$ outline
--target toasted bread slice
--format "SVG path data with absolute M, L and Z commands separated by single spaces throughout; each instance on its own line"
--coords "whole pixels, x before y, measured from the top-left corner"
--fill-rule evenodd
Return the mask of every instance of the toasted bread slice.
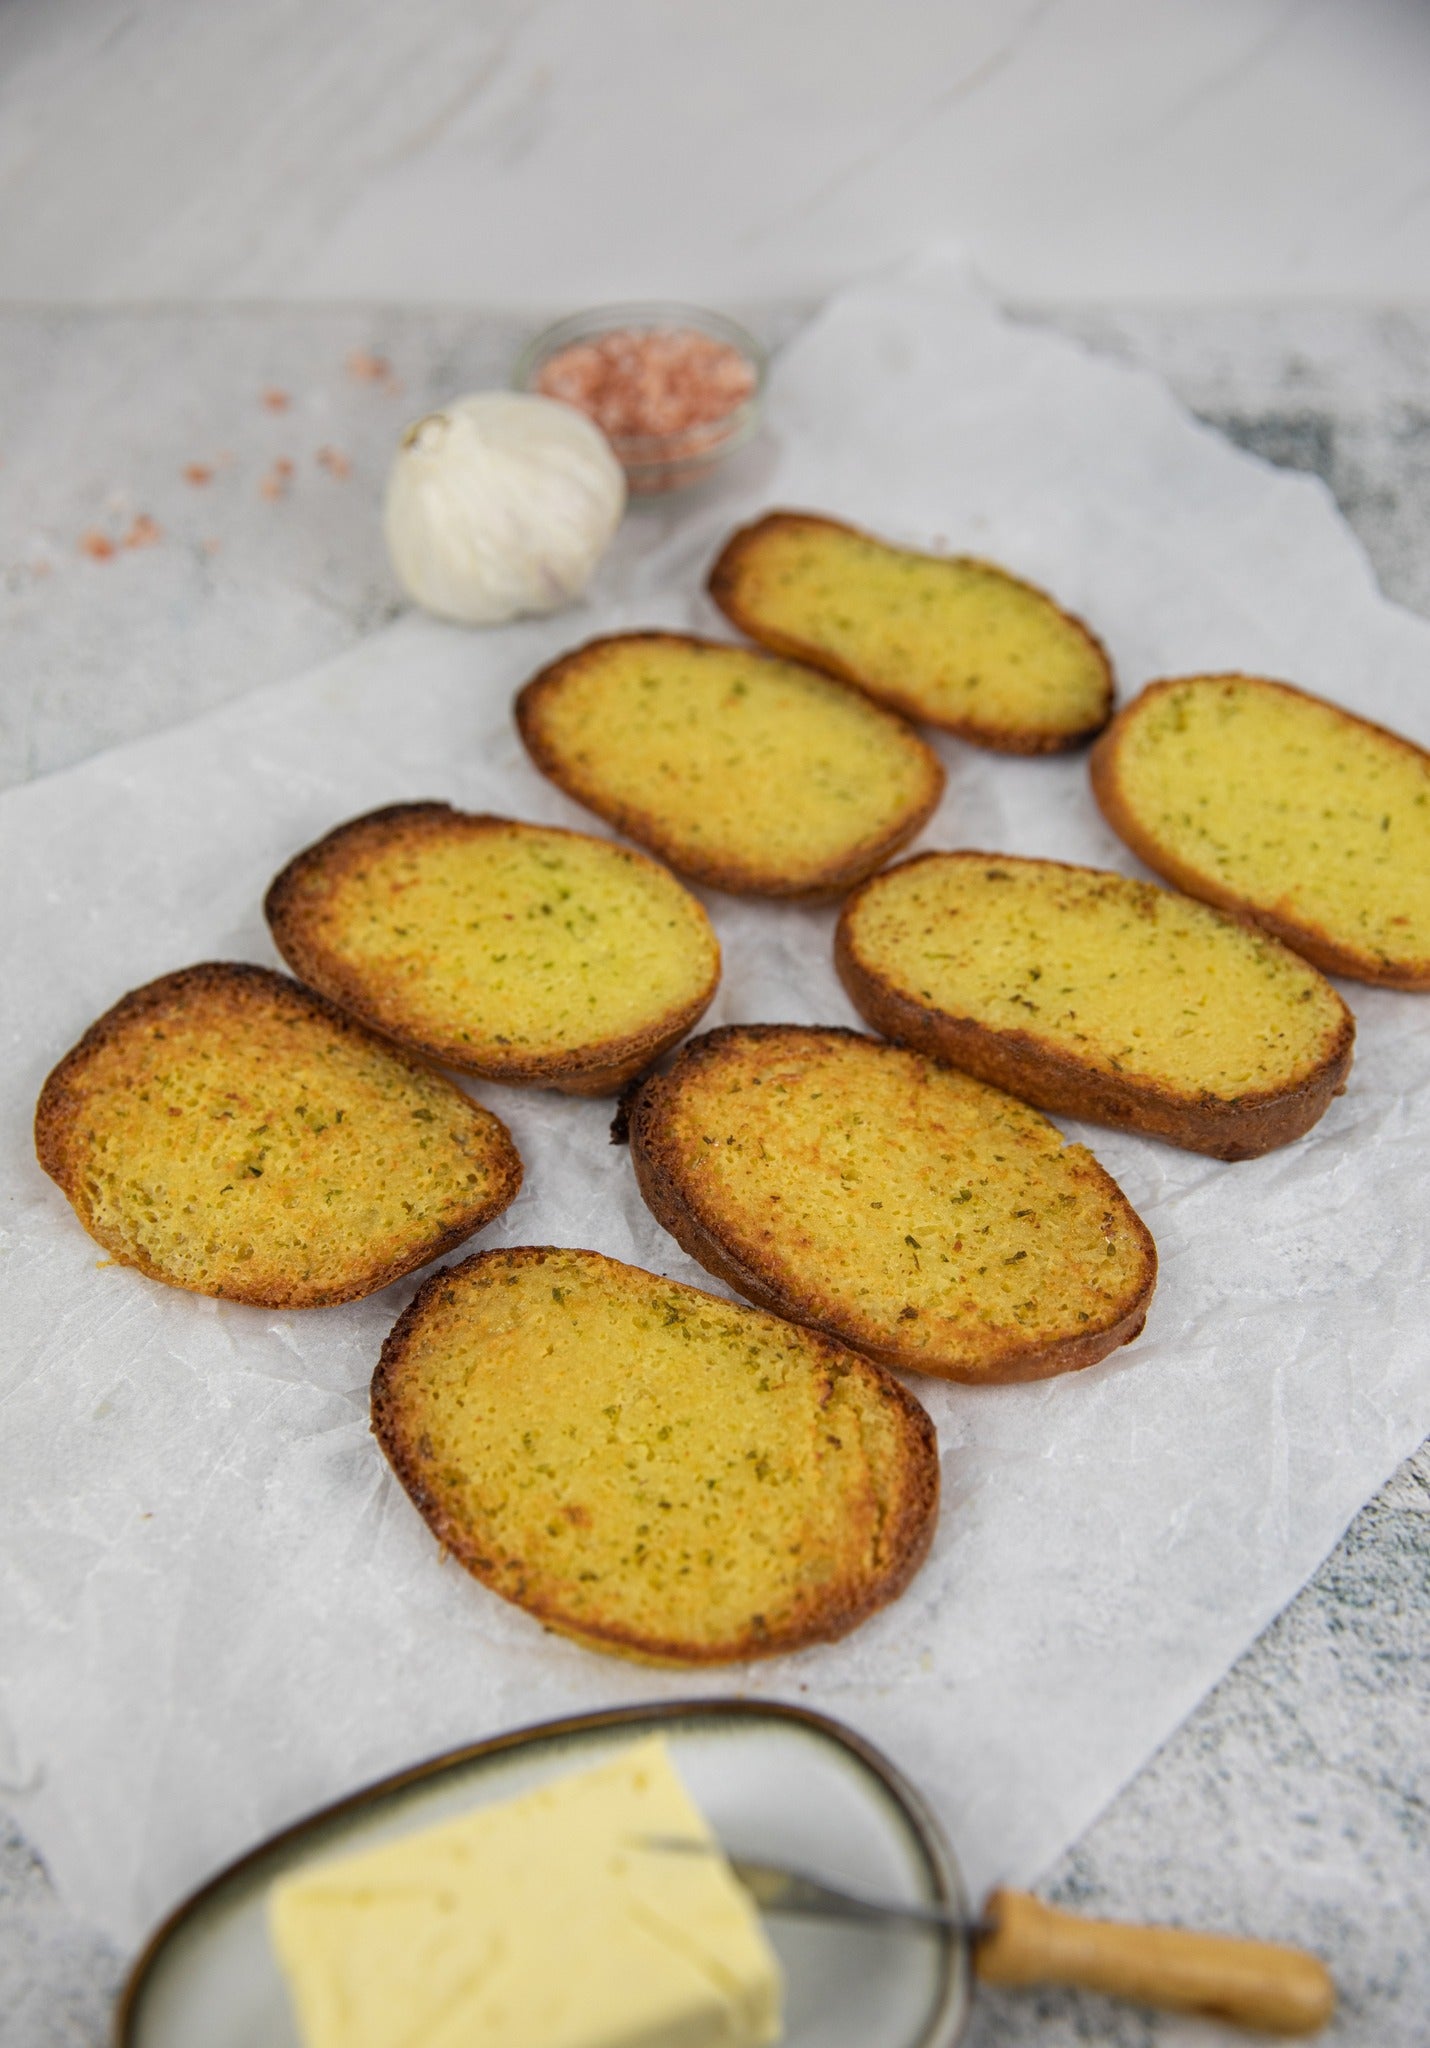
M 181 1289 L 271 1308 L 322 1307 L 363 1297 L 460 1244 L 511 1204 L 521 1183 L 521 1161 L 502 1122 L 455 1087 L 283 975 L 238 963 L 209 963 L 168 975 L 129 994 L 97 1021 L 47 1078 L 36 1109 L 35 1134 L 39 1162 L 64 1191 L 87 1231 L 119 1262 Z
M 1327 972 L 1407 990 L 1430 990 L 1430 755 L 1414 743 L 1290 685 L 1235 673 L 1187 677 L 1154 683 L 1120 713 L 1091 756 L 1092 791 L 1110 826 L 1149 867 L 1195 897 L 1245 914 Z
M 1035 587 L 976 557 L 934 557 L 894 546 L 834 520 L 808 513 L 776 511 L 733 534 L 708 577 L 711 597 L 738 628 L 769 649 L 828 671 L 905 714 L 988 748 L 1018 754 L 1041 754 L 1074 748 L 1102 729 L 1111 714 L 1115 684 L 1108 656 L 1090 629 Z
M 1267 934 L 1183 896 L 1110 872 L 1041 860 L 963 851 L 918 856 L 863 885 L 845 904 L 834 940 L 837 969 L 857 1009 L 876 1030 L 1049 1110 L 1139 1131 L 1227 1160 L 1253 1157 L 1303 1135 L 1344 1088 L 1352 1057 L 1355 1023 L 1342 999 L 1315 968 Z
M 653 1213 L 691 1256 L 756 1303 L 828 1333 L 894 1367 L 975 1383 L 1036 1379 L 1088 1366 L 1140 1333 L 1155 1282 L 1157 1255 L 1150 1235 L 1114 1182 L 1083 1147 L 1069 1144 L 1037 1111 L 1004 1093 L 903 1049 L 833 1027 L 739 1026 L 708 1032 L 685 1047 L 668 1076 L 649 1075 L 634 1091 L 625 1111 L 638 1185 Z
M 721 970 L 718 945 L 704 908 L 665 868 L 633 850 L 587 835 L 420 803 L 392 806 L 344 824 L 294 859 L 271 886 L 264 907 L 279 951 L 301 979 L 390 1037 L 450 1066 L 500 1082 L 534 1084 L 585 1095 L 615 1092 L 693 1026 L 713 998 Z
M 476 1256 L 431 1277 L 388 1337 L 372 1387 L 373 1430 L 403 1485 L 441 1544 L 485 1585 L 586 1646 L 653 1662 L 704 1665 L 769 1655 L 841 1636 L 903 1590 L 929 1546 L 938 1502 L 936 1433 L 921 1406 L 889 1375 L 838 1343 L 590 1251 L 526 1247 Z
M 802 898 L 831 897 L 878 868 L 915 835 L 936 807 L 945 781 L 938 758 L 906 724 L 825 675 L 740 648 L 669 633 L 640 633 L 595 640 L 543 670 L 520 692 L 515 709 L 521 735 L 537 766 L 566 792 L 696 881 L 733 893 Z

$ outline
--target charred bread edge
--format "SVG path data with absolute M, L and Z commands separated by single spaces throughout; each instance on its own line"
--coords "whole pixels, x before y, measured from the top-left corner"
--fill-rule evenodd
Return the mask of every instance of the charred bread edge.
M 1044 1110 L 1132 1130 L 1229 1162 L 1254 1158 L 1305 1135 L 1345 1089 L 1354 1049 L 1355 1019 L 1340 997 L 1341 1025 L 1335 1043 L 1320 1065 L 1288 1088 L 1249 1091 L 1233 1101 L 1210 1095 L 1182 1097 L 1158 1082 L 1100 1073 L 1024 1028 L 997 1029 L 922 1002 L 893 987 L 859 958 L 850 927 L 865 890 L 848 897 L 835 931 L 834 958 L 840 980 L 863 1019 L 885 1037 L 970 1073 Z M 1099 872 L 1073 864 L 959 849 L 952 853 L 924 853 L 898 865 L 894 873 L 928 860 L 965 859 L 1063 868 L 1075 873 Z M 1230 920 L 1264 937 L 1271 936 L 1242 916 Z
M 900 1382 L 864 1355 L 817 1332 L 805 1331 L 817 1347 L 845 1367 L 869 1374 L 908 1424 L 907 1450 L 913 1470 L 898 1523 L 883 1532 L 889 1563 L 861 1601 L 847 1601 L 798 1629 L 719 1646 L 695 1646 L 669 1639 L 649 1638 L 619 1627 L 597 1628 L 568 1621 L 549 1601 L 513 1602 L 547 1626 L 581 1644 L 641 1661 L 682 1667 L 714 1665 L 775 1655 L 840 1638 L 901 1594 L 927 1556 L 936 1524 L 940 1473 L 935 1426 L 921 1404 Z M 429 1301 L 455 1278 L 489 1260 L 529 1263 L 564 1254 L 569 1247 L 524 1246 L 477 1253 L 428 1277 L 389 1333 L 371 1384 L 372 1430 L 398 1479 L 440 1545 L 499 1597 L 510 1599 L 483 1576 L 483 1562 L 467 1530 L 424 1485 L 398 1418 L 399 1401 L 394 1385 L 410 1339 L 421 1322 Z M 589 1254 L 614 1267 L 644 1272 L 601 1254 Z M 712 1296 L 721 1309 L 739 1307 Z
M 1018 755 L 1042 755 L 1076 750 L 1102 731 L 1112 715 L 1115 698 L 1115 675 L 1105 646 L 1084 620 L 1063 608 L 1046 590 L 979 556 L 922 555 L 926 561 L 949 566 L 966 565 L 986 569 L 1044 601 L 1086 641 L 1104 673 L 1103 706 L 1100 717 L 1073 731 L 1051 731 L 989 724 L 971 719 L 936 718 L 911 694 L 901 693 L 866 679 L 853 667 L 814 645 L 765 626 L 744 608 L 737 589 L 742 556 L 756 545 L 766 529 L 783 526 L 816 526 L 856 536 L 904 554 L 921 554 L 849 524 L 817 513 L 775 510 L 731 534 L 708 574 L 707 590 L 714 603 L 739 630 L 772 652 L 804 662 L 861 690 L 875 701 L 921 723 L 930 724 L 986 749 Z
M 829 1336 L 888 1367 L 969 1384 L 1002 1384 L 1047 1378 L 1091 1366 L 1140 1335 L 1157 1281 L 1157 1252 L 1150 1232 L 1115 1181 L 1089 1152 L 1087 1159 L 1134 1226 L 1146 1269 L 1145 1281 L 1128 1310 L 1113 1323 L 1043 1345 L 1009 1345 L 1005 1355 L 981 1370 L 932 1365 L 926 1355 L 873 1344 L 834 1320 L 812 1294 L 797 1297 L 784 1291 L 777 1280 L 736 1256 L 703 1221 L 681 1190 L 678 1174 L 648 1127 L 678 1082 L 682 1065 L 718 1055 L 725 1039 L 784 1036 L 795 1031 L 810 1037 L 843 1038 L 876 1045 L 881 1042 L 842 1026 L 738 1025 L 721 1027 L 701 1035 L 686 1045 L 669 1074 L 648 1076 L 634 1087 L 624 1108 L 638 1188 L 655 1218 L 693 1259 L 759 1307 Z
M 515 828 L 587 841 L 624 854 L 663 873 L 669 872 L 646 855 L 586 833 L 483 813 L 466 812 L 444 802 L 428 801 L 389 805 L 341 824 L 290 860 L 270 886 L 263 909 L 277 948 L 298 977 L 386 1039 L 447 1067 L 505 1084 L 544 1086 L 575 1095 L 613 1094 L 684 1036 L 706 1011 L 718 988 L 721 969 L 720 948 L 711 931 L 716 956 L 709 985 L 699 996 L 644 1029 L 586 1047 L 532 1058 L 474 1055 L 470 1045 L 427 1041 L 410 1032 L 397 1033 L 368 1004 L 361 977 L 308 941 L 291 912 L 297 882 L 305 875 L 342 861 L 367 838 L 383 843 L 389 825 L 420 821 L 442 827 Z
M 88 1234 L 118 1262 L 170 1287 L 265 1308 L 322 1308 L 364 1298 L 456 1248 L 509 1207 L 521 1187 L 523 1172 L 520 1156 L 504 1123 L 439 1074 L 430 1076 L 445 1083 L 488 1134 L 496 1139 L 492 1190 L 460 1220 L 347 1289 L 328 1289 L 304 1296 L 290 1289 L 266 1293 L 226 1288 L 220 1293 L 186 1287 L 165 1270 L 96 1234 L 77 1209 L 62 1141 L 74 1104 L 69 1082 L 97 1051 L 154 1012 L 162 1012 L 190 987 L 246 985 L 286 1003 L 296 998 L 318 1021 L 350 1037 L 375 1040 L 378 1049 L 416 1072 L 430 1074 L 429 1068 L 307 987 L 275 971 L 248 963 L 205 962 L 161 976 L 124 996 L 92 1024 L 46 1078 L 37 1103 L 34 1142 L 39 1163 L 70 1200 Z
M 1096 744 L 1088 761 L 1094 799 L 1111 829 L 1153 871 L 1189 895 L 1250 920 L 1323 971 L 1371 984 L 1413 992 L 1430 990 L 1430 959 L 1405 962 L 1402 967 L 1389 967 L 1375 956 L 1351 950 L 1320 926 L 1295 922 L 1257 905 L 1176 858 L 1142 827 L 1122 797 L 1117 778 L 1117 755 L 1127 722 L 1148 697 L 1196 681 L 1254 683 L 1329 709 L 1348 722 L 1365 728 L 1426 762 L 1430 755 L 1413 741 L 1294 685 L 1242 672 L 1232 671 L 1152 681 L 1120 711 Z
M 543 702 L 558 690 L 566 674 L 591 655 L 612 645 L 655 643 L 740 655 L 756 662 L 773 658 L 746 647 L 673 632 L 651 630 L 596 637 L 542 668 L 522 687 L 514 702 L 514 716 L 521 739 L 536 767 L 566 794 L 651 851 L 689 880 L 730 893 L 816 903 L 833 900 L 880 868 L 915 837 L 938 806 L 947 780 L 942 762 L 919 734 L 887 704 L 873 704 L 916 744 L 924 757 L 929 793 L 887 831 L 854 847 L 841 861 L 818 870 L 803 881 L 792 882 L 778 874 L 714 858 L 704 859 L 670 843 L 660 822 L 636 805 L 622 803 L 591 789 L 570 767 L 542 730 Z M 825 684 L 832 679 L 828 671 L 806 662 Z M 866 704 L 872 703 L 866 692 L 856 691 Z

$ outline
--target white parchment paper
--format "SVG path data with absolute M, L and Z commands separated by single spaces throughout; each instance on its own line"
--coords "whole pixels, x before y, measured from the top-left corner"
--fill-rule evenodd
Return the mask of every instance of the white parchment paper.
M 1126 695 L 1154 675 L 1233 666 L 1285 677 L 1430 740 L 1430 627 L 1386 603 L 1320 485 L 1266 469 L 1191 423 L 1154 380 L 1002 319 L 948 257 L 838 297 L 777 365 L 764 450 L 710 497 L 630 525 L 598 597 L 562 619 L 478 635 L 407 620 L 320 671 L 0 799 L 0 1045 L 0 1786 L 75 1906 L 127 1940 L 224 1859 L 316 1803 L 437 1749 L 561 1711 L 698 1692 L 793 1698 L 845 1717 L 911 1771 L 947 1821 L 972 1886 L 1032 1876 L 1077 1834 L 1309 1575 L 1356 1509 L 1430 1426 L 1423 1184 L 1430 1111 L 1430 999 L 1347 986 L 1360 1034 L 1350 1089 L 1303 1142 L 1256 1162 L 1228 1166 L 1132 1137 L 1079 1128 L 1154 1230 L 1162 1275 L 1144 1337 L 1094 1370 L 1037 1386 L 980 1391 L 918 1383 L 940 1431 L 945 1501 L 933 1556 L 905 1598 L 841 1645 L 701 1679 L 628 1667 L 553 1638 L 444 1561 L 367 1434 L 366 1387 L 380 1344 L 414 1281 L 347 1309 L 283 1315 L 201 1300 L 106 1266 L 33 1160 L 29 1120 L 44 1073 L 93 1018 L 132 985 L 200 958 L 274 959 L 259 910 L 265 883 L 291 853 L 339 820 L 379 803 L 423 795 L 599 830 L 529 768 L 508 719 L 511 693 L 540 662 L 591 633 L 629 623 L 720 628 L 699 587 L 727 526 L 773 502 L 825 509 L 907 542 L 981 552 L 1048 586 L 1106 638 Z M 486 1088 L 528 1164 L 523 1196 L 481 1242 L 585 1244 L 710 1287 L 639 1203 L 626 1153 L 607 1144 L 608 1105 Z M 949 793 L 922 844 L 968 845 L 1135 867 L 1093 809 L 1082 759 L 1004 760 L 948 742 Z M 727 968 L 710 1020 L 855 1021 L 829 965 L 833 913 L 710 898 Z

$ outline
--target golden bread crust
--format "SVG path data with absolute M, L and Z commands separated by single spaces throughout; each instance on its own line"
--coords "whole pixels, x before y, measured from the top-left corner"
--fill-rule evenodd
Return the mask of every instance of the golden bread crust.
M 1247 686 L 1333 714 L 1348 730 L 1371 734 L 1423 769 L 1430 786 L 1430 754 L 1402 735 L 1346 711 L 1327 700 L 1284 682 L 1234 671 L 1194 677 L 1161 679 L 1148 684 L 1135 700 L 1121 709 L 1095 746 L 1088 762 L 1093 795 L 1108 825 L 1150 869 L 1187 894 L 1252 921 L 1326 973 L 1407 991 L 1430 991 L 1430 956 L 1406 954 L 1396 959 L 1357 943 L 1345 932 L 1288 911 L 1287 905 L 1259 900 L 1221 881 L 1207 869 L 1182 857 L 1155 833 L 1138 811 L 1125 786 L 1122 755 L 1139 721 L 1160 700 L 1190 684 Z
M 720 1130 L 751 1112 L 730 1109 L 722 1094 L 792 1077 L 779 1071 L 811 1055 L 826 1057 L 821 1100 L 830 1105 L 841 1085 L 833 1063 L 841 1049 L 907 1063 L 913 1088 L 934 1090 L 957 1079 L 931 1061 L 839 1027 L 727 1026 L 690 1040 L 668 1073 L 645 1076 L 628 1095 L 624 1119 L 639 1188 L 653 1214 L 691 1257 L 759 1306 L 826 1333 L 891 1367 L 975 1384 L 1037 1380 L 1090 1366 L 1141 1333 L 1156 1280 L 1156 1249 L 1150 1234 L 1114 1181 L 1082 1147 L 1067 1147 L 1036 1112 L 972 1084 L 993 1117 L 1005 1109 L 1022 1129 L 998 1141 L 1028 1145 L 1055 1162 L 1061 1196 L 1084 1200 L 1097 1219 L 1089 1234 L 1118 1248 L 1120 1279 L 1106 1287 L 1086 1282 L 1082 1251 L 1069 1252 L 1069 1274 L 1058 1278 L 1072 1299 L 1064 1306 L 1041 1310 L 1052 1325 L 1025 1330 L 978 1287 L 971 1252 L 956 1272 L 962 1300 L 957 1312 L 924 1301 L 885 1311 L 872 1304 L 888 1254 L 938 1256 L 941 1236 L 961 1255 L 964 1239 L 928 1220 L 950 1191 L 932 1155 L 915 1214 L 900 1215 L 892 1181 L 873 1180 L 862 1226 L 874 1263 L 845 1284 L 822 1266 L 805 1211 L 797 1208 L 799 1175 L 813 1157 L 821 1184 L 838 1200 L 846 1169 L 829 1134 L 775 1136 L 768 1124 L 757 1125 L 753 1141 L 764 1163 L 746 1186 L 747 1203 L 691 1168 L 692 1138 L 716 1146 L 744 1142 Z M 940 1105 L 932 1093 L 908 1112 L 901 1127 L 877 1135 L 901 1154 L 915 1152 L 925 1131 L 943 1128 Z M 842 1100 L 854 1127 L 873 1116 L 857 1068 Z M 1052 1207 L 1031 1226 L 1052 1236 L 1068 1225 Z M 918 1284 L 890 1275 L 884 1294 L 918 1293 Z M 948 1185 L 978 1168 L 962 1150 Z M 1022 1248 L 999 1256 L 1003 1267 L 1027 1256 Z M 760 1201 L 783 1204 L 774 1223 Z M 853 1246 L 859 1226 L 851 1223 L 843 1243 Z
M 683 804 L 637 801 L 615 794 L 598 769 L 576 759 L 559 735 L 562 695 L 569 685 L 626 650 L 668 651 L 682 658 L 737 657 L 750 677 L 779 676 L 790 664 L 753 650 L 672 632 L 648 631 L 598 637 L 558 659 L 531 677 L 515 699 L 514 715 L 521 738 L 536 767 L 567 794 L 695 882 L 730 893 L 812 902 L 830 901 L 880 867 L 916 836 L 938 805 L 946 778 L 938 757 L 904 720 L 855 691 L 852 701 L 876 718 L 867 725 L 867 743 L 896 748 L 916 767 L 916 789 L 873 829 L 850 837 L 835 856 L 793 873 L 775 857 L 751 858 L 717 842 L 694 844 L 682 826 Z M 800 801 L 800 760 L 793 754 L 788 765 L 790 804 Z M 802 668 L 808 682 L 828 691 L 830 678 Z
M 1339 1019 L 1324 1048 L 1290 1079 L 1279 1086 L 1219 1093 L 1205 1088 L 1179 1090 L 1150 1077 L 1102 1069 L 1028 1028 L 998 1027 L 946 1009 L 897 984 L 860 949 L 860 914 L 882 883 L 924 864 L 969 863 L 1124 883 L 1124 878 L 1071 864 L 962 850 L 918 855 L 870 881 L 846 900 L 835 934 L 835 962 L 841 981 L 862 1018 L 883 1036 L 971 1074 L 1047 1111 L 1144 1133 L 1180 1147 L 1230 1161 L 1253 1158 L 1305 1135 L 1345 1087 L 1353 1056 L 1355 1024 L 1349 1009 L 1327 984 L 1323 993 Z M 1239 929 L 1260 930 L 1247 920 L 1229 919 Z M 1127 890 L 1146 892 L 1152 885 L 1128 883 Z
M 38 1162 L 67 1196 L 85 1229 L 114 1259 L 170 1286 L 266 1308 L 326 1307 L 367 1296 L 457 1247 L 511 1204 L 521 1186 L 522 1163 L 503 1123 L 461 1091 L 287 976 L 248 963 L 205 963 L 161 977 L 129 993 L 95 1022 L 49 1074 L 38 1099 L 34 1129 Z M 223 1040 L 248 1041 L 276 1021 L 284 1030 L 342 1047 L 373 1066 L 394 1089 L 409 1088 L 426 1131 L 431 1129 L 435 1101 L 462 1135 L 463 1157 L 452 1159 L 452 1175 L 479 1159 L 485 1185 L 446 1204 L 448 1215 L 411 1225 L 397 1244 L 391 1231 L 343 1273 L 313 1282 L 300 1271 L 301 1259 L 259 1273 L 251 1262 L 216 1254 L 213 1274 L 194 1274 L 153 1253 L 104 1211 L 95 1184 L 107 1116 L 117 1096 L 164 1092 L 150 1056 L 152 1042 L 168 1042 L 198 1022 L 210 1031 L 209 1057 L 221 1056 Z M 274 1099 L 287 1091 L 280 1057 L 270 1062 Z M 243 1103 L 241 1114 L 248 1123 L 265 1113 L 262 1104 Z M 307 1220 L 321 1231 L 322 1205 L 314 1205 Z M 214 1228 L 214 1217 L 199 1216 L 194 1228 Z M 167 1115 L 182 1119 L 183 1109 L 169 1106 Z
M 297 977 L 372 1028 L 430 1060 L 501 1083 L 545 1087 L 585 1097 L 615 1093 L 684 1036 L 704 1014 L 719 984 L 720 951 L 704 909 L 663 867 L 642 854 L 586 834 L 460 810 L 442 802 L 410 802 L 384 807 L 338 826 L 288 863 L 267 891 L 264 909 L 276 946 Z M 499 1044 L 491 1034 L 467 1033 L 423 1008 L 391 971 L 356 957 L 335 908 L 337 896 L 377 861 L 418 863 L 427 855 L 518 844 L 541 850 L 568 846 L 587 859 L 594 848 L 613 871 L 626 870 L 647 889 L 656 877 L 684 925 L 684 937 L 700 957 L 682 998 L 652 1012 L 633 1030 L 563 1045 L 553 1033 L 547 1045 Z M 432 955 L 440 949 L 442 935 L 434 930 L 427 944 Z
M 820 514 L 791 510 L 774 510 L 735 532 L 726 542 L 709 573 L 706 586 L 713 601 L 738 629 L 772 652 L 823 670 L 915 721 L 930 724 L 989 750 L 1020 755 L 1040 755 L 1073 750 L 1085 744 L 1104 728 L 1112 714 L 1116 682 L 1105 646 L 1084 620 L 1062 608 L 1045 590 L 977 556 L 919 556 L 915 550 L 896 549 L 860 528 Z M 894 552 L 939 566 L 979 568 L 1045 603 L 1080 640 L 1104 676 L 1101 706 L 1071 729 L 1042 728 L 995 719 L 937 715 L 917 689 L 896 689 L 817 643 L 787 632 L 763 617 L 747 585 L 764 546 L 773 536 L 822 532 L 876 542 Z
M 440 1544 L 484 1585 L 585 1647 L 660 1666 L 708 1666 L 784 1653 L 843 1636 L 902 1592 L 928 1553 L 937 1516 L 939 1472 L 936 1432 L 925 1410 L 889 1373 L 837 1342 L 592 1252 L 524 1246 L 475 1255 L 430 1277 L 391 1331 L 372 1382 L 372 1428 L 395 1474 Z M 687 1470 L 663 1450 L 693 1404 L 735 1404 L 761 1371 L 784 1375 L 777 1396 L 794 1420 L 783 1439 L 772 1428 L 761 1438 L 758 1404 L 738 1407 L 728 1433 L 742 1470 L 781 1460 L 791 1443 L 816 1442 L 830 1417 L 846 1436 L 826 1435 L 811 1456 L 847 1462 L 850 1472 L 816 1501 L 817 1479 L 777 1473 L 774 1493 L 748 1488 L 734 1521 L 755 1526 L 756 1584 L 714 1610 L 702 1606 L 735 1538 L 728 1519 L 713 1582 L 679 1564 L 691 1500 L 702 1523 L 720 1479 L 709 1452 Z M 601 1409 L 599 1426 L 578 1406 L 610 1391 L 591 1392 L 603 1340 L 595 1311 L 631 1305 L 618 1370 L 627 1401 L 641 1400 L 634 1456 L 622 1433 L 621 1402 Z M 457 1440 L 467 1418 L 509 1397 L 520 1407 L 519 1472 L 514 1480 L 493 1444 L 509 1443 L 484 1422 L 483 1450 L 469 1471 Z M 562 1342 L 521 1344 L 546 1296 L 577 1321 L 576 1374 L 562 1383 Z M 689 1322 L 684 1367 L 659 1348 L 664 1329 Z

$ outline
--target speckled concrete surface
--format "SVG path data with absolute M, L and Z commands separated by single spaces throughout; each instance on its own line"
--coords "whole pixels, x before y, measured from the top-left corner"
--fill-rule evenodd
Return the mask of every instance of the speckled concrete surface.
M 418 310 L 0 312 L 0 354 L 11 404 L 0 459 L 0 606 L 8 655 L 0 716 L 0 786 L 48 771 L 322 660 L 371 630 L 398 605 L 371 510 L 396 428 L 434 398 L 502 378 L 521 324 Z M 1361 1513 L 1311 1583 L 1044 1881 L 1047 1896 L 1081 1910 L 1182 1921 L 1308 1942 L 1333 1961 L 1344 2003 L 1329 2040 L 1371 2048 L 1420 2048 L 1430 2033 L 1430 1456 L 1422 1450 Z M 1092 344 L 1160 369 L 1191 407 L 1259 454 L 1322 474 L 1367 547 L 1387 593 L 1430 614 L 1430 311 L 1101 309 L 1025 309 Z M 0 1821 L 0 2048 L 98 2048 L 125 1961 L 65 1912 L 23 1837 Z M 1199 2021 L 1155 2019 L 1083 1997 L 984 1994 L 968 2037 L 976 2048 L 1186 2047 L 1226 2037 Z M 758 318 L 770 340 L 792 326 L 798 309 L 774 308 Z

